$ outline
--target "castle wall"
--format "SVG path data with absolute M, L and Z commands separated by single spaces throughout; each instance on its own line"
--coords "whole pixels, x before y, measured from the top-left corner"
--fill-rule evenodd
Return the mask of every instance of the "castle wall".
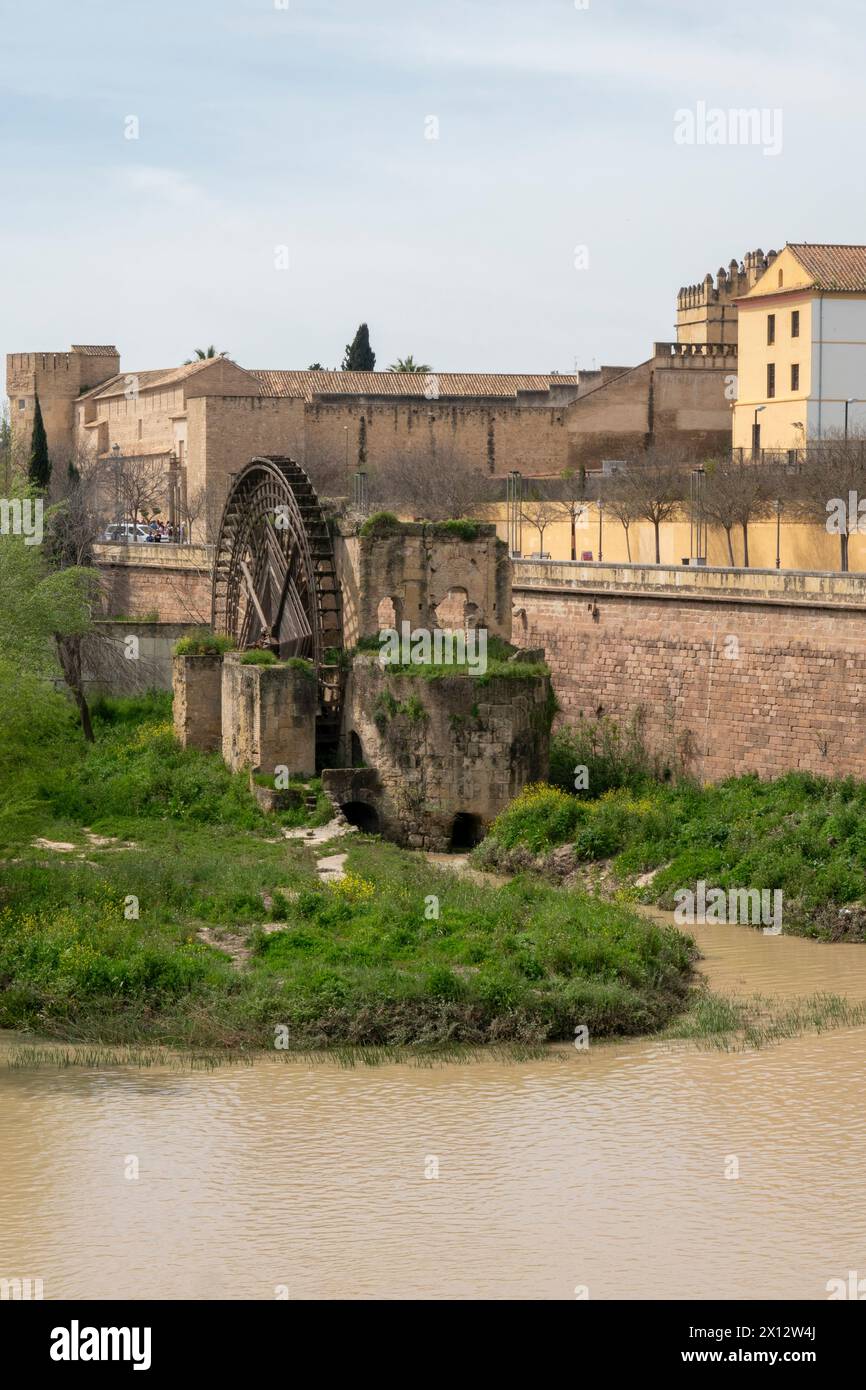
M 731 431 L 730 393 L 737 368 L 736 352 L 722 350 L 693 353 L 675 344 L 657 343 L 653 358 L 578 398 L 566 410 L 569 444 L 568 460 L 570 468 L 598 469 L 605 459 L 627 459 L 651 446 L 672 446 L 696 456 L 730 451 Z
M 71 458 L 74 450 L 75 403 L 80 394 L 106 380 L 119 371 L 119 356 L 116 351 L 96 354 L 74 350 L 66 352 L 11 353 L 7 357 L 7 394 L 10 400 L 10 416 L 16 443 L 21 449 L 29 449 L 35 415 L 35 402 L 38 395 L 51 457 L 59 462 Z
M 363 467 L 369 470 L 394 466 L 435 468 L 437 460 L 460 460 L 468 471 L 501 476 L 518 467 L 525 473 L 558 474 L 568 465 L 568 443 L 565 406 L 496 404 L 478 401 L 363 402 L 356 400 L 315 402 L 304 404 L 305 466 L 315 484 L 332 493 L 331 479 L 336 475 L 342 477 Z
M 208 491 L 210 531 L 218 524 L 229 486 L 229 474 L 239 471 L 256 455 L 282 454 L 290 456 L 303 466 L 305 454 L 303 402 L 297 399 L 244 396 L 208 396 L 189 398 L 187 405 L 187 489 L 190 497 L 206 485 Z M 197 528 L 201 539 L 205 530 L 204 519 L 200 519 Z
M 167 464 L 167 456 L 177 449 L 178 433 L 175 420 L 184 410 L 183 388 L 179 385 L 158 390 L 136 393 L 135 376 L 130 375 L 127 393 L 81 402 L 76 406 L 76 437 L 88 451 L 97 454 L 107 454 L 117 443 L 123 456 L 153 456 Z

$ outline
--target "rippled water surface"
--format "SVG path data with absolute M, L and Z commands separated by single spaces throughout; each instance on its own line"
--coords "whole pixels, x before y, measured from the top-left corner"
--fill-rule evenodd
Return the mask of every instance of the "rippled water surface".
M 826 1280 L 866 1269 L 866 1029 L 845 1029 L 751 1053 L 705 1052 L 690 1044 L 622 1043 L 530 1063 L 480 1062 L 423 1069 L 394 1065 L 348 1070 L 271 1060 L 209 1073 L 122 1069 L 8 1070 L 0 1063 L 0 1277 L 42 1277 L 46 1298 L 271 1298 L 280 1284 L 294 1297 L 570 1298 L 584 1284 L 592 1297 L 826 1297 Z M 866 947 L 832 947 L 730 927 L 696 928 L 710 982 L 718 988 L 790 996 L 825 990 L 866 999 Z M 128 1156 L 139 1159 L 139 1179 L 125 1177 Z M 735 1157 L 740 1178 L 725 1178 Z

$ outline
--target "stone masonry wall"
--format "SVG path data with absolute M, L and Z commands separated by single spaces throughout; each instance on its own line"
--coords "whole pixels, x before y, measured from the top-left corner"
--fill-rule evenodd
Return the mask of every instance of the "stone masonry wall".
M 397 533 L 338 537 L 335 552 L 343 599 L 344 638 L 347 644 L 381 630 L 379 604 L 384 598 L 393 600 L 393 627 L 406 620 L 414 627 L 463 627 L 459 611 L 466 604 L 466 627 L 484 627 L 490 635 L 509 639 L 511 627 L 511 568 L 505 543 L 497 538 L 494 526 L 479 523 L 477 538 L 469 541 L 422 524 L 405 523 Z M 445 601 L 447 609 L 439 622 L 436 611 Z
M 221 681 L 222 656 L 218 655 L 175 656 L 172 663 L 173 683 L 173 719 L 175 736 L 183 747 L 193 747 L 208 751 L 219 751 L 222 742 Z
M 484 830 L 525 785 L 546 776 L 549 750 L 548 723 L 549 680 L 546 676 L 522 679 L 494 678 L 482 686 L 475 678 L 459 676 L 433 680 L 389 674 L 373 656 L 355 659 L 347 690 L 346 731 L 358 737 L 365 763 L 376 772 L 377 791 L 367 798 L 378 814 L 383 832 L 400 843 L 436 850 L 449 848 L 455 815 L 462 812 L 476 817 Z
M 102 612 L 105 617 L 154 618 L 162 623 L 211 624 L 211 559 L 206 547 L 173 547 L 143 543 L 135 545 L 100 545 L 95 547 L 95 559 L 100 571 Z
M 273 776 L 277 767 L 285 767 L 290 774 L 312 775 L 315 771 L 315 725 L 318 689 L 314 672 L 283 664 L 267 667 L 242 664 L 238 654 L 230 653 L 222 660 L 222 750 L 224 760 L 231 769 L 254 768 Z
M 798 768 L 826 775 L 866 777 L 866 606 L 843 608 L 829 602 L 710 598 L 610 593 L 515 585 L 514 642 L 527 647 L 544 646 L 564 721 L 605 713 L 622 723 L 641 710 L 647 743 L 677 765 L 708 782 L 751 771 L 770 778 Z
M 331 476 L 334 464 L 343 466 L 347 457 L 350 471 L 362 467 L 372 470 L 388 466 L 422 464 L 435 470 L 437 460 L 461 460 L 468 471 L 503 476 L 516 467 L 529 474 L 559 474 L 568 464 L 569 437 L 563 407 L 533 407 L 475 401 L 462 402 L 433 400 L 367 403 L 356 401 L 308 402 L 304 407 L 305 465 L 312 479 Z

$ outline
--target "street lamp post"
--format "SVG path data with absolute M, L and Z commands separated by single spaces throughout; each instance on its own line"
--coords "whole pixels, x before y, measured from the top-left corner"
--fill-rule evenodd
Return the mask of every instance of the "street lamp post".
M 706 563 L 706 527 L 703 504 L 705 473 L 704 465 L 700 465 L 691 472 L 690 541 L 690 559 L 700 564 L 702 560 Z
M 757 462 L 759 457 L 759 435 L 758 414 L 767 408 L 764 406 L 757 406 L 754 412 L 752 445 L 753 461 Z
M 780 569 L 780 523 L 782 508 L 782 500 L 777 498 L 774 503 L 776 514 L 776 568 Z
M 114 443 L 111 450 L 113 461 L 114 477 L 115 499 L 115 520 L 118 526 L 122 526 L 121 511 L 120 463 L 120 447 L 118 443 Z M 124 534 L 123 538 L 125 541 L 126 537 Z
M 603 543 L 603 499 L 599 498 L 598 501 L 599 525 L 599 531 L 598 562 L 601 563 L 603 559 L 603 551 L 602 547 Z

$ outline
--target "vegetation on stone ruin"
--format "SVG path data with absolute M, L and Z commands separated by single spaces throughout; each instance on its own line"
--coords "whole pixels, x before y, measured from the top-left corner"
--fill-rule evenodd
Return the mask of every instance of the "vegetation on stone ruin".
M 234 648 L 234 642 L 230 637 L 218 635 L 208 632 L 181 637 L 176 643 L 173 650 L 175 655 L 180 656 L 220 655 Z
M 469 677 L 480 686 L 489 685 L 494 679 L 501 678 L 511 681 L 530 681 L 542 676 L 550 676 L 550 669 L 544 661 L 513 660 L 519 649 L 503 639 L 489 635 L 486 642 L 486 654 L 483 669 L 479 669 L 480 648 L 476 646 L 474 664 L 460 663 L 446 660 L 425 662 L 414 660 L 404 664 L 388 663 L 383 669 L 388 675 L 429 680 Z M 356 651 L 361 652 L 382 650 L 378 635 L 358 640 Z
M 467 541 L 475 541 L 481 532 L 481 523 L 465 518 L 457 518 L 438 521 L 421 522 L 422 526 L 429 528 L 430 533 L 439 538 L 455 537 Z M 359 534 L 363 536 L 381 536 L 398 533 L 403 526 L 418 525 L 401 521 L 392 511 L 380 511 L 367 518 L 361 526 Z
M 463 518 L 431 523 L 431 531 L 438 536 L 454 536 L 467 541 L 472 541 L 478 538 L 480 528 L 478 522 Z
M 280 835 L 281 823 L 306 824 L 302 808 L 278 817 L 259 810 L 244 776 L 229 773 L 217 755 L 179 749 L 172 736 L 168 696 L 94 703 L 95 744 L 86 745 L 64 700 L 47 694 L 16 764 L 3 766 L 15 815 L 2 820 L 4 859 L 0 876 L 0 1025 L 89 1042 L 157 1042 L 215 1048 L 273 1048 L 275 1027 L 287 1027 L 290 1048 L 369 1044 L 422 1046 L 572 1038 L 579 1023 L 595 1035 L 644 1032 L 664 1026 L 681 1011 L 690 984 L 693 947 L 678 931 L 645 922 L 628 909 L 526 878 L 485 890 L 394 846 L 355 834 L 320 852 L 347 851 L 347 879 L 334 885 L 319 882 L 311 850 Z M 435 894 L 440 915 L 428 921 L 424 907 Z
M 608 892 L 674 908 L 674 892 L 703 880 L 708 887 L 780 889 L 784 897 L 784 932 L 832 940 L 866 940 L 866 784 L 850 779 L 834 781 L 805 773 L 792 773 L 772 782 L 750 775 L 703 787 L 683 778 L 676 784 L 653 781 L 632 755 L 600 771 L 597 784 L 590 772 L 589 791 L 576 794 L 548 784 L 527 788 L 495 822 L 488 838 L 474 854 L 479 865 L 489 868 L 550 870 L 554 849 L 571 846 L 573 857 L 558 855 L 562 871 L 580 877 L 580 866 L 605 865 Z M 574 773 L 572 732 L 555 736 L 555 764 Z M 607 781 L 607 789 L 595 796 L 591 790 Z
M 361 526 L 359 534 L 364 537 L 369 536 L 389 534 L 399 531 L 402 524 L 399 519 L 394 513 L 386 511 L 380 511 L 367 518 Z
M 277 664 L 277 657 L 273 652 L 267 649 L 256 648 L 245 651 L 241 654 L 240 659 L 241 664 L 247 665 L 266 666 L 273 666 Z

